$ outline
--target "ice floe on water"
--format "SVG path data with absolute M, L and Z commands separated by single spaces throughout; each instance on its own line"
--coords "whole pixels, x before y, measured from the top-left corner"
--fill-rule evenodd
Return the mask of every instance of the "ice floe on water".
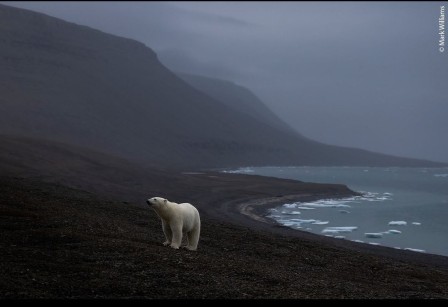
M 318 225 L 325 225 L 329 223 L 329 221 L 316 221 L 311 224 Z
M 314 219 L 299 219 L 295 218 L 293 219 L 289 219 L 292 221 L 299 223 L 303 223 L 307 224 L 310 223 L 314 223 L 318 221 Z
M 405 221 L 391 221 L 387 224 L 390 226 L 406 226 L 407 224 L 407 222 Z
M 383 232 L 371 233 L 364 233 L 365 237 L 370 238 L 383 238 L 383 235 L 395 234 L 401 234 L 402 232 L 398 230 L 391 229 Z
M 402 232 L 398 230 L 389 230 L 384 233 L 391 234 L 401 234 Z
M 363 201 L 376 202 L 390 200 L 393 194 L 389 192 L 380 193 L 374 192 L 360 192 L 363 194 L 360 196 L 355 196 L 338 199 L 323 199 L 310 202 L 306 202 L 286 203 L 281 206 L 285 209 L 312 210 L 324 208 L 340 208 L 339 212 L 346 214 L 351 212 L 344 208 L 351 208 L 351 203 L 358 204 Z M 283 214 L 293 214 L 285 211 L 282 211 Z
M 271 210 L 271 214 L 269 217 L 273 218 L 282 225 L 295 229 L 300 229 L 311 232 L 320 233 L 325 236 L 337 239 L 348 239 L 355 242 L 373 245 L 380 245 L 389 244 L 390 240 L 402 239 L 402 232 L 396 228 L 411 225 L 421 225 L 421 223 L 416 221 L 412 222 L 410 221 L 398 220 L 385 221 L 390 228 L 383 231 L 377 231 L 369 232 L 369 229 L 362 230 L 359 234 L 352 233 L 360 228 L 357 226 L 334 226 L 328 227 L 330 220 L 319 220 L 320 213 L 324 210 L 328 212 L 331 210 L 337 214 L 347 214 L 354 212 L 350 216 L 357 213 L 360 207 L 371 205 L 376 206 L 376 202 L 383 202 L 391 200 L 394 194 L 390 192 L 366 192 L 362 191 L 360 196 L 355 196 L 338 199 L 323 199 L 314 201 L 304 202 L 285 203 L 280 207 Z M 402 249 L 421 252 L 425 252 L 424 250 L 400 247 Z M 324 214 L 328 218 L 334 215 Z M 330 222 L 334 223 L 338 221 L 335 215 L 335 221 Z M 361 240 L 364 236 L 365 241 Z
M 299 211 L 283 211 L 280 213 L 288 215 L 298 215 L 302 213 Z
M 387 192 L 379 193 L 381 192 L 373 192 L 361 191 L 362 195 L 363 196 L 357 196 L 353 197 L 353 200 L 360 200 L 372 202 L 380 202 L 390 200 L 392 199 L 393 193 Z
M 320 232 L 330 234 L 349 233 L 359 228 L 356 226 L 345 226 L 343 227 L 327 227 Z
M 404 248 L 404 250 L 413 251 L 415 252 L 426 253 L 426 251 L 421 249 L 409 248 Z
M 287 219 L 279 219 L 276 221 L 285 226 L 291 227 L 292 226 L 297 226 L 301 227 L 303 223 L 304 224 L 323 225 L 330 223 L 328 222 L 330 221 L 322 221 L 314 219 L 304 219 L 294 218 L 291 218 Z M 311 228 L 307 228 L 307 230 L 311 230 Z M 273 215 L 269 216 L 267 217 L 273 217 L 271 216 Z
M 344 200 L 324 199 L 325 200 L 320 200 L 313 202 L 306 202 L 296 203 L 297 208 L 301 208 L 303 210 L 308 210 L 318 208 L 335 208 L 346 207 L 350 207 L 350 205 L 345 204 L 349 201 Z

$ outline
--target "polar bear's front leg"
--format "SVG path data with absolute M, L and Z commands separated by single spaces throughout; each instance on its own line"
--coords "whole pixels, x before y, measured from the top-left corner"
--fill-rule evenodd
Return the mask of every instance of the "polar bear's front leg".
M 165 235 L 166 241 L 164 242 L 163 243 L 164 246 L 169 245 L 171 244 L 172 240 L 172 232 L 170 227 L 162 218 L 162 225 L 163 231 Z
M 170 226 L 171 226 L 172 236 L 172 240 L 170 246 L 171 247 L 175 249 L 179 249 L 182 239 L 182 225 L 179 225 L 179 223 L 171 223 Z

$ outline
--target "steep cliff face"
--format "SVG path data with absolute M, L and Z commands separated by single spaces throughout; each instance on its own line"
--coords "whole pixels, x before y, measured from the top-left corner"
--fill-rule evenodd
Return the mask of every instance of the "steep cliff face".
M 0 133 L 5 134 L 44 138 L 87 147 L 127 158 L 145 164 L 187 168 L 253 165 L 325 165 L 420 164 L 425 162 L 395 158 L 361 151 L 324 145 L 304 138 L 297 133 L 273 126 L 269 119 L 250 115 L 210 96 L 191 86 L 162 65 L 153 51 L 142 43 L 71 23 L 42 14 L 0 5 Z

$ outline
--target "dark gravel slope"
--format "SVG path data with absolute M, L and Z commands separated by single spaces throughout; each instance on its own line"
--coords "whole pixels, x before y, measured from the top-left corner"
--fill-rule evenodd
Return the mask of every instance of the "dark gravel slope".
M 93 194 L 51 183 L 45 183 L 32 179 L 1 177 L 0 182 L 0 228 L 1 246 L 0 297 L 5 298 L 448 298 L 448 269 L 434 266 L 394 260 L 386 257 L 352 251 L 303 238 L 282 235 L 223 222 L 202 213 L 202 232 L 198 251 L 176 250 L 162 246 L 163 235 L 158 217 L 149 209 L 133 203 L 113 202 L 98 197 Z

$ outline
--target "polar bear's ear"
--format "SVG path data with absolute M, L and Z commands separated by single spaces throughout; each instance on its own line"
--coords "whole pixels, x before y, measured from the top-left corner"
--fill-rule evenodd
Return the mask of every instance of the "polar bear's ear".
M 164 199 L 164 204 L 166 204 L 167 203 L 167 199 Z

